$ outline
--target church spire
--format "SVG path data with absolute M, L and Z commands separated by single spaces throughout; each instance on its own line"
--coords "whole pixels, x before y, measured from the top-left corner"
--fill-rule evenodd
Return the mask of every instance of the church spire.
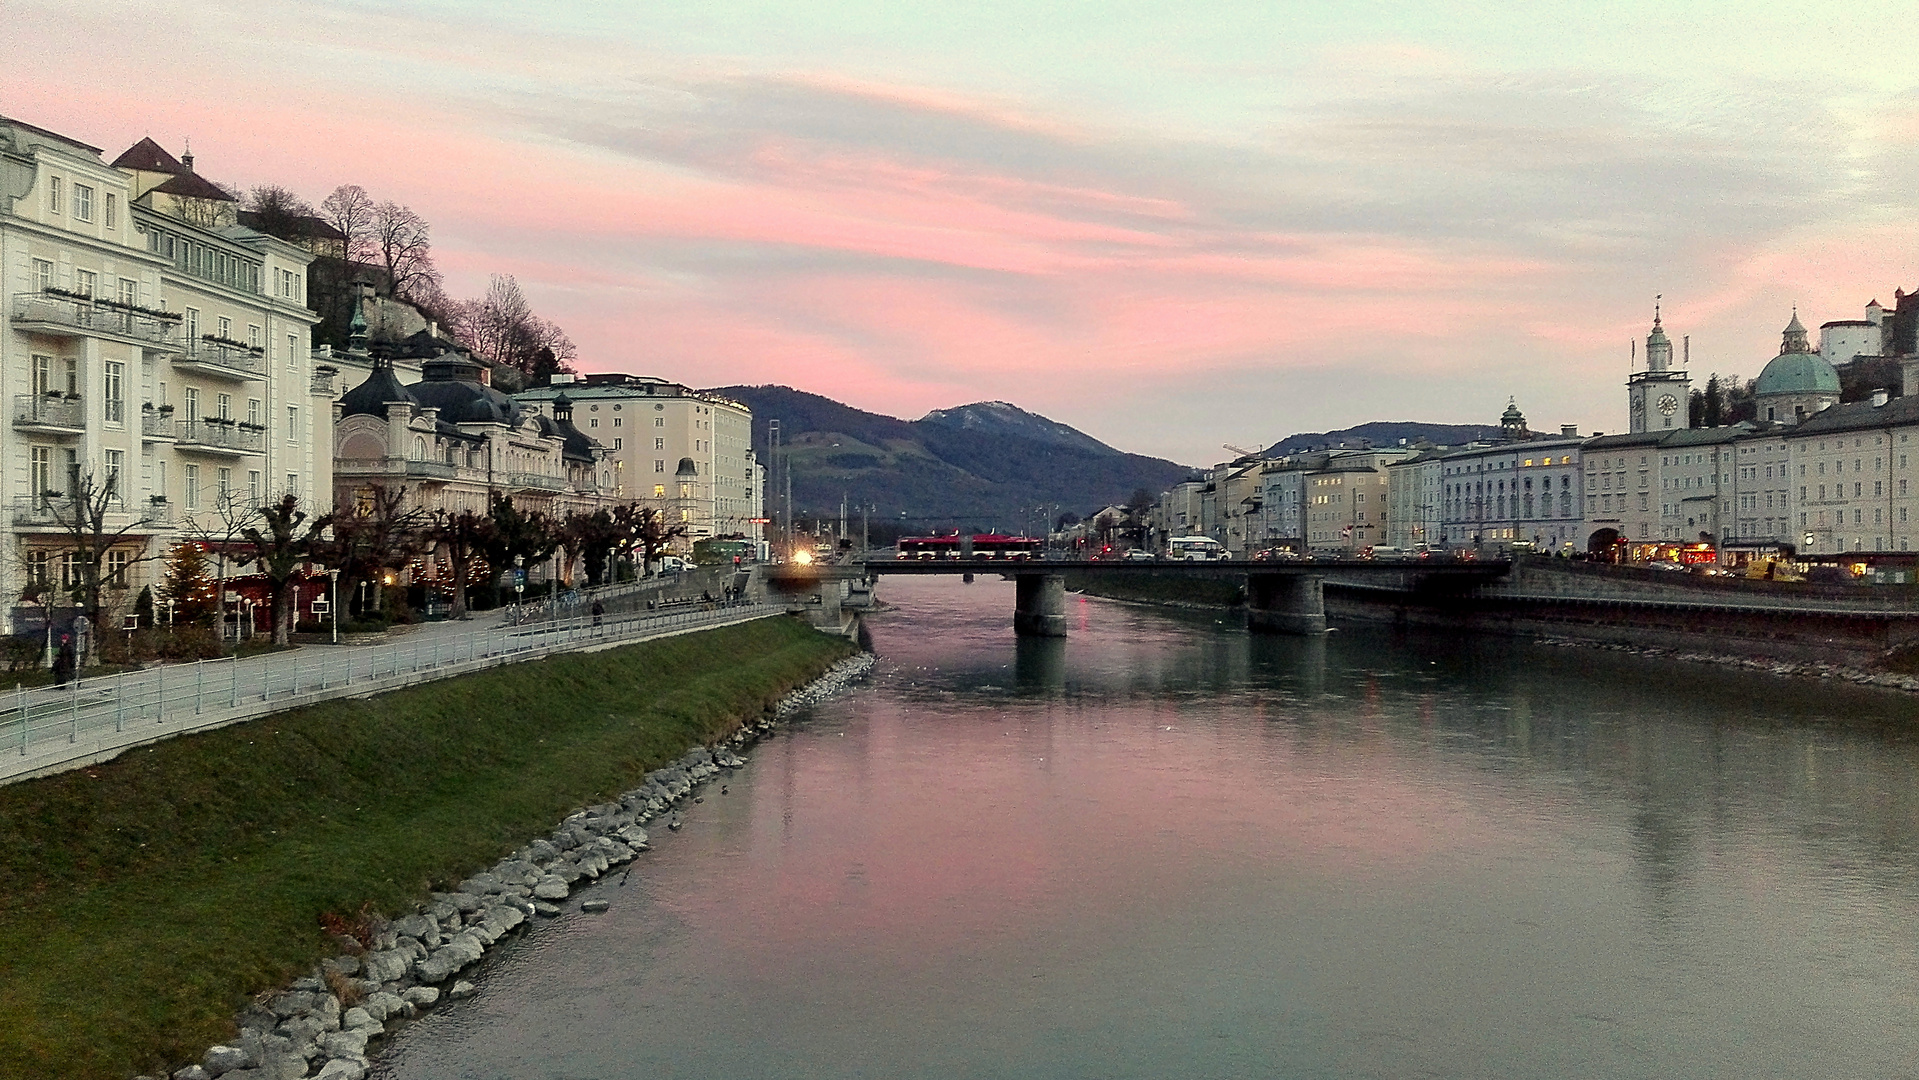
M 1781 354 L 1794 353 L 1809 353 L 1813 351 L 1808 341 L 1808 332 L 1799 319 L 1795 305 L 1793 309 L 1792 319 L 1782 334 Z
M 1670 369 L 1672 357 L 1672 345 L 1662 326 L 1661 305 L 1662 296 L 1655 296 L 1655 317 L 1651 330 L 1646 339 L 1646 358 L 1647 370 L 1651 372 L 1663 372 Z
M 368 336 L 368 325 L 364 315 L 362 301 L 364 290 L 362 284 L 356 283 L 353 290 L 354 300 L 349 326 L 349 352 L 354 355 L 363 356 L 367 354 Z

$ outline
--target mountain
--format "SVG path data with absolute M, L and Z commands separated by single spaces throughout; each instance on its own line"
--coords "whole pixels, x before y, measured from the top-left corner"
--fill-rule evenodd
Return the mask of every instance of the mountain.
M 1500 427 L 1483 425 L 1453 425 L 1412 422 L 1370 422 L 1353 427 L 1329 432 L 1295 434 L 1275 444 L 1264 452 L 1270 457 L 1321 449 L 1377 447 L 1392 447 L 1404 442 L 1410 445 L 1423 439 L 1437 445 L 1457 446 L 1474 440 L 1497 438 L 1501 433 Z
M 754 413 L 754 450 L 769 467 L 768 500 L 773 505 L 779 485 L 768 450 L 768 421 L 780 420 L 783 449 L 791 464 L 793 504 L 797 515 L 836 518 L 843 497 L 855 518 L 860 506 L 874 506 L 872 521 L 908 533 L 958 527 L 1014 532 L 1033 532 L 1062 511 L 1085 515 L 1109 503 L 1124 502 L 1140 487 L 1155 495 L 1190 476 L 1191 470 L 1174 462 L 1117 451 L 1073 428 L 1004 403 L 981 403 L 936 411 L 916 422 L 864 411 L 816 394 L 771 385 L 722 387 L 709 392 L 746 404 Z
M 919 422 L 976 431 L 997 436 L 1017 436 L 1035 441 L 1080 449 L 1099 454 L 1120 454 L 1117 450 L 1070 426 L 1024 410 L 1005 402 L 993 401 L 975 403 L 927 413 Z

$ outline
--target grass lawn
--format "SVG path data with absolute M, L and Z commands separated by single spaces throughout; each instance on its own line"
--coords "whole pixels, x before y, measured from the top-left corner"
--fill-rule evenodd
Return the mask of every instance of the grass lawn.
M 231 1034 L 231 1020 L 253 993 L 280 985 L 329 951 L 318 921 L 321 913 L 402 912 L 431 887 L 452 883 L 515 849 L 579 807 L 634 787 L 644 772 L 725 734 L 851 651 L 849 646 L 787 618 L 765 620 L 590 654 L 548 658 L 357 700 L 331 702 L 134 750 L 107 764 L 0 787 L 0 1077 L 113 1078 L 177 1067 Z

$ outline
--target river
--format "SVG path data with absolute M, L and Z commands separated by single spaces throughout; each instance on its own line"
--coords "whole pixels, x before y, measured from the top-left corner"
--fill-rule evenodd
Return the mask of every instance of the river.
M 575 896 L 611 900 L 606 915 L 566 914 L 492 953 L 474 977 L 479 991 L 401 1030 L 378 1060 L 383 1080 L 831 1077 L 1891 1077 L 1919 1068 L 1919 704 L 1906 697 L 1611 653 L 1350 626 L 1319 640 L 1250 635 L 1213 617 L 1069 597 L 1069 640 L 1015 640 L 1010 582 L 899 578 L 884 583 L 891 610 L 870 621 L 881 663 L 872 678 L 751 751 L 749 766 L 711 788 L 632 870 Z

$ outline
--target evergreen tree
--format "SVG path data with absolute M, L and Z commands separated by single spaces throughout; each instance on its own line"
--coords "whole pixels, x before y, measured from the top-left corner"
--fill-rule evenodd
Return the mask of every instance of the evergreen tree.
M 1723 422 L 1723 408 L 1721 386 L 1716 372 L 1710 377 L 1706 387 L 1703 408 L 1703 426 L 1710 428 L 1721 426 Z
M 208 569 L 203 549 L 197 544 L 189 541 L 177 545 L 167 558 L 165 575 L 158 590 L 159 598 L 172 604 L 172 620 L 175 625 L 210 625 L 218 611 L 218 600 L 215 583 Z

